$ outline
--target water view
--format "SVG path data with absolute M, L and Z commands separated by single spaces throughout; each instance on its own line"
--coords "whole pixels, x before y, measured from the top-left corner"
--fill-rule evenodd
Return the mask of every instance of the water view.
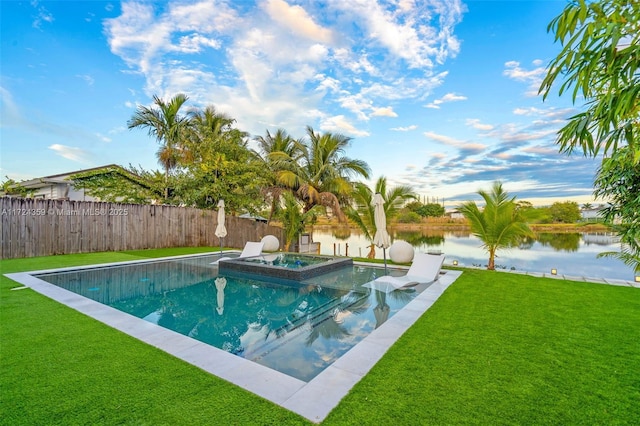
M 535 239 L 531 239 L 517 247 L 498 251 L 496 261 L 496 269 L 502 269 L 549 273 L 553 267 L 562 275 L 617 279 L 634 281 L 634 270 L 617 259 L 609 258 L 596 258 L 599 253 L 609 251 L 619 251 L 620 245 L 616 234 L 608 232 L 586 233 L 539 233 Z M 483 250 L 481 241 L 465 230 L 449 231 L 433 229 L 411 230 L 398 230 L 390 228 L 389 232 L 393 241 L 402 240 L 409 242 L 416 250 L 424 252 L 440 252 L 446 255 L 445 264 L 451 264 L 455 259 L 460 266 L 477 267 L 485 267 L 488 259 L 487 253 Z M 366 257 L 369 252 L 369 243 L 358 230 L 352 229 L 325 227 L 314 227 L 313 240 L 320 243 L 320 253 L 330 255 L 337 254 L 358 257 Z M 376 258 L 383 259 L 383 250 L 376 247 Z

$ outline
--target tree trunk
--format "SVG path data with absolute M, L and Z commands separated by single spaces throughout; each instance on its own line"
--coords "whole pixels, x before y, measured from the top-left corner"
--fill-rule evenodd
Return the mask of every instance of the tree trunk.
M 487 268 L 489 270 L 495 270 L 495 249 L 490 249 L 489 252 L 489 260 Z
M 370 245 L 370 250 L 367 256 L 367 258 L 372 259 L 376 258 L 375 257 L 375 245 L 373 244 Z

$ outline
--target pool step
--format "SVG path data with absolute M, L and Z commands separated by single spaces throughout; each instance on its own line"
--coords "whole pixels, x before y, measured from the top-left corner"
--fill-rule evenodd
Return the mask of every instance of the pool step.
M 283 346 L 288 342 L 310 332 L 320 324 L 335 317 L 338 312 L 343 312 L 364 298 L 368 298 L 368 294 L 353 293 L 360 297 L 354 298 L 342 298 L 338 300 L 332 300 L 318 307 L 312 312 L 295 319 L 290 320 L 288 324 L 270 331 L 269 334 L 262 344 L 256 345 L 246 351 L 241 355 L 245 358 L 257 362 L 262 358 Z

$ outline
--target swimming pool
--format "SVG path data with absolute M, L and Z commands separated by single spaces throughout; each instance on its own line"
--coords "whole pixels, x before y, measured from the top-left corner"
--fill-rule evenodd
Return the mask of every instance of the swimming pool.
M 357 344 L 308 382 L 304 381 L 176 332 L 111 307 L 96 300 L 100 294 L 108 299 L 118 297 L 118 291 L 145 291 L 144 286 L 131 283 L 123 285 L 107 295 L 105 290 L 97 287 L 88 288 L 94 299 L 88 298 L 45 281 L 41 278 L 55 274 L 97 270 L 112 266 L 134 266 L 143 270 L 157 267 L 152 265 L 169 260 L 176 260 L 179 265 L 193 265 L 211 268 L 202 264 L 201 256 L 185 255 L 155 260 L 141 260 L 108 264 L 4 274 L 10 279 L 25 286 L 16 288 L 28 288 L 115 329 L 218 377 L 296 413 L 313 422 L 321 422 L 358 381 L 381 359 L 392 344 L 434 304 L 447 288 L 455 282 L 462 272 L 449 270 L 434 283 L 425 288 L 420 285 L 414 288 L 413 299 L 398 311 L 391 314 Z M 180 273 L 178 268 L 173 268 L 173 277 L 191 275 L 190 268 L 184 266 Z M 373 299 L 393 300 L 393 296 L 383 294 L 372 290 Z M 355 275 L 360 267 L 380 269 L 373 265 L 356 262 L 352 269 Z M 393 275 L 402 275 L 404 267 L 389 269 Z M 384 319 L 385 309 L 378 309 L 375 314 Z M 156 285 L 165 285 L 170 292 L 168 278 Z M 141 283 L 151 284 L 143 279 L 149 277 L 140 275 Z M 227 311 L 227 298 L 223 307 Z
M 383 274 L 383 268 L 350 265 L 303 281 L 286 280 L 232 271 L 225 273 L 209 263 L 217 259 L 217 254 L 186 258 L 80 270 L 37 274 L 37 278 L 137 317 L 304 381 L 309 381 L 411 301 L 420 292 L 413 289 L 386 294 L 361 286 Z

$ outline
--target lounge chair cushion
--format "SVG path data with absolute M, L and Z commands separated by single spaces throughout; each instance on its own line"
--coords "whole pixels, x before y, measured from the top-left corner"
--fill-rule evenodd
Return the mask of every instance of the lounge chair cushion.
M 236 259 L 259 256 L 261 255 L 264 244 L 263 242 L 254 242 L 249 241 L 245 245 L 241 253 L 238 257 L 234 258 L 224 257 L 210 263 L 213 264 L 218 264 L 220 261 Z
M 387 293 L 394 290 L 408 287 L 423 283 L 428 283 L 437 280 L 445 257 L 443 254 L 435 255 L 423 253 L 416 253 L 411 266 L 406 275 L 397 277 L 389 276 L 383 276 L 378 278 L 371 282 L 363 285 L 368 287 L 383 291 Z

